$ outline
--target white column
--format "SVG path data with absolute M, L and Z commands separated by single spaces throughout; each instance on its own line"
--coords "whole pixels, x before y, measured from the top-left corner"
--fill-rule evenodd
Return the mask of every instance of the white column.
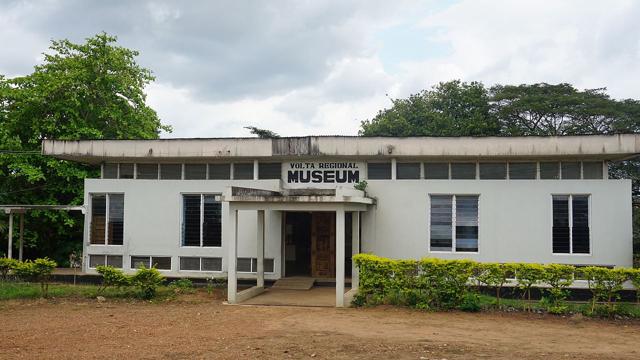
M 259 176 L 259 164 L 258 160 L 254 160 L 253 165 L 253 180 L 258 180 Z
M 265 236 L 265 210 L 258 210 L 257 213 L 257 271 L 257 287 L 264 287 L 264 258 Z
M 360 226 L 360 213 L 360 211 L 352 212 L 352 256 L 360 253 L 360 234 L 359 230 Z M 359 275 L 358 270 L 355 264 L 352 259 L 351 289 L 355 289 L 359 287 Z
M 228 303 L 232 304 L 236 304 L 237 294 L 237 243 L 238 215 L 237 211 L 230 206 L 229 213 L 228 222 L 227 222 L 230 227 L 229 233 L 228 256 Z
M 23 259 L 23 243 L 24 223 L 24 213 L 20 213 L 19 236 L 19 260 L 22 261 Z
M 12 213 L 10 209 L 9 212 L 9 221 L 8 240 L 8 247 L 7 256 L 8 258 L 12 258 L 12 251 L 13 231 L 13 211 Z
M 392 180 L 396 180 L 397 174 L 396 169 L 397 171 L 397 162 L 396 158 L 392 158 L 391 161 L 391 178 Z
M 336 307 L 344 307 L 345 270 L 345 213 L 344 208 L 341 208 L 336 211 Z

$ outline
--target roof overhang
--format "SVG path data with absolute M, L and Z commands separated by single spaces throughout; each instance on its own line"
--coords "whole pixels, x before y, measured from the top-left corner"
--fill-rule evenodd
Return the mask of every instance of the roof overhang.
M 350 204 L 371 205 L 375 204 L 375 199 L 366 196 L 363 191 L 340 187 L 333 189 L 287 189 L 280 191 L 276 191 L 250 188 L 230 186 L 222 195 L 221 199 L 223 202 L 236 203 L 254 203 L 295 204 Z
M 131 140 L 44 140 L 42 144 L 42 154 L 58 158 L 92 164 L 104 162 L 148 162 L 237 160 L 262 159 L 346 158 L 351 159 L 410 158 L 467 159 L 556 159 L 564 158 L 614 160 L 631 158 L 640 154 L 640 134 L 619 134 L 615 135 L 501 137 L 384 137 L 318 136 L 279 138 L 271 139 L 249 138 L 187 139 Z
M 85 211 L 85 207 L 80 205 L 18 205 L 0 205 L 0 210 L 3 210 L 6 214 L 15 213 L 24 213 L 29 210 L 44 210 L 67 211 L 81 211 L 83 214 Z

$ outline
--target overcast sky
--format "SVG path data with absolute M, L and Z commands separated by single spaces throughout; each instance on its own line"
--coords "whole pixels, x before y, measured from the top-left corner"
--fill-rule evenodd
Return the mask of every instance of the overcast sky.
M 346 1 L 98 1 L 76 0 L 24 1 L 0 0 L 0 73 L 10 77 L 26 74 L 39 62 L 51 39 L 66 38 L 78 42 L 103 30 L 117 36 L 120 44 L 141 51 L 139 63 L 153 71 L 158 80 L 147 88 L 149 104 L 158 112 L 164 123 L 173 125 L 175 131 L 162 137 L 208 137 L 249 135 L 243 127 L 251 125 L 271 129 L 282 135 L 335 134 L 356 134 L 361 120 L 370 119 L 381 109 L 390 106 L 389 97 L 404 97 L 442 81 L 456 79 L 481 81 L 488 85 L 498 83 L 569 82 L 580 88 L 606 87 L 615 98 L 640 98 L 640 1 L 512 1 L 469 0 L 465 1 Z

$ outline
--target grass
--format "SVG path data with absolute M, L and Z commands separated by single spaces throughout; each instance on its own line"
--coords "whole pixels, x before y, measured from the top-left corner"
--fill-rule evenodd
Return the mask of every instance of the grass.
M 54 298 L 95 298 L 98 296 L 102 296 L 106 298 L 124 299 L 139 298 L 139 292 L 134 288 L 129 287 L 125 288 L 107 288 L 102 291 L 98 291 L 101 287 L 94 285 L 49 284 L 49 297 Z M 33 299 L 41 297 L 40 289 L 40 285 L 35 283 L 13 282 L 2 281 L 0 284 L 0 300 L 21 299 Z M 161 300 L 170 298 L 174 296 L 175 292 L 173 288 L 166 286 L 158 288 L 156 300 Z

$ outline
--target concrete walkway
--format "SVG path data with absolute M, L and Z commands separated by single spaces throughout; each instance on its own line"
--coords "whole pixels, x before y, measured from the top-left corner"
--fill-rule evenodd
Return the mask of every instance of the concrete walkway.
M 240 304 L 245 305 L 263 305 L 286 306 L 305 306 L 328 307 L 335 307 L 336 295 L 336 291 L 334 287 L 315 287 L 308 290 L 292 290 L 268 288 L 261 294 L 245 301 Z M 345 291 L 351 290 L 348 287 Z

